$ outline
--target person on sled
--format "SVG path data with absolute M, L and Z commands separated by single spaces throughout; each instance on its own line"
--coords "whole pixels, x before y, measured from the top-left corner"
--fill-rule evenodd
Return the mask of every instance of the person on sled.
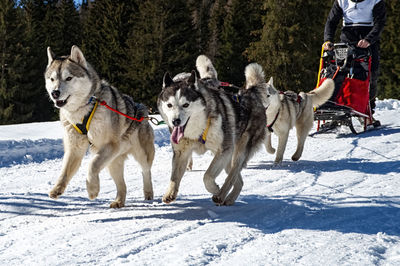
M 326 21 L 324 33 L 324 50 L 329 50 L 333 49 L 334 38 L 337 26 L 340 20 L 343 19 L 343 25 L 340 37 L 340 41 L 346 43 L 357 43 L 357 46 L 361 48 L 366 48 L 370 47 L 372 60 L 371 65 L 371 72 L 370 89 L 369 93 L 371 110 L 374 114 L 375 104 L 375 100 L 377 93 L 377 82 L 379 74 L 379 49 L 380 39 L 386 20 L 386 11 L 385 2 L 382 0 L 335 0 L 335 1 Z M 368 123 L 380 123 L 374 120 Z

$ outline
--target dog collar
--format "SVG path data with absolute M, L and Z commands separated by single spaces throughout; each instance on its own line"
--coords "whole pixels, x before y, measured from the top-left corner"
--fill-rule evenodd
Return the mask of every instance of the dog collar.
M 203 132 L 200 136 L 198 140 L 200 142 L 203 144 L 207 143 L 206 142 L 206 140 L 210 124 L 211 120 L 210 116 L 207 121 L 207 125 Z
M 98 101 L 96 100 L 94 105 L 90 112 L 84 117 L 82 123 L 77 124 L 73 125 L 77 132 L 83 135 L 87 135 L 91 121 L 98 105 Z M 89 102 L 91 102 L 90 100 Z

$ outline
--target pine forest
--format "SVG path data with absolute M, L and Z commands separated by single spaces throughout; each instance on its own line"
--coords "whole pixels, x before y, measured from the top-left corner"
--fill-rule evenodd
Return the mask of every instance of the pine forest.
M 267 77 L 273 76 L 275 86 L 281 90 L 308 91 L 315 87 L 326 19 L 334 1 L 296 0 L 135 0 L 96 0 L 92 1 L 54 0 L 0 0 L 0 124 L 9 124 L 55 120 L 59 115 L 47 96 L 43 74 L 48 61 L 46 49 L 50 46 L 55 55 L 69 55 L 72 45 L 78 45 L 99 75 L 121 91 L 132 96 L 135 101 L 145 103 L 153 112 L 157 112 L 156 105 L 157 96 L 162 88 L 162 77 L 167 71 L 173 75 L 195 69 L 195 61 L 198 55 L 205 54 L 214 62 L 220 80 L 240 86 L 244 83 L 244 68 L 248 63 L 257 62 L 263 66 Z M 400 98 L 400 14 L 400 0 L 386 0 L 387 20 L 381 39 L 381 72 L 379 82 L 378 98 Z

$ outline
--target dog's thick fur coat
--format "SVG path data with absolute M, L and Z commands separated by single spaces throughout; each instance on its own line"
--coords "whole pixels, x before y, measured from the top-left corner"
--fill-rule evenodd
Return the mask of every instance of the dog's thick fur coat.
M 138 122 L 132 121 L 101 106 L 96 108 L 86 135 L 78 133 L 74 126 L 82 122 L 83 118 L 92 112 L 96 100 L 104 101 L 111 107 L 136 118 L 149 116 L 146 107 L 133 101 L 131 97 L 123 94 L 99 78 L 97 74 L 86 60 L 82 52 L 77 46 L 73 46 L 69 56 L 55 57 L 50 48 L 48 48 L 48 63 L 45 73 L 46 88 L 51 99 L 60 111 L 60 119 L 65 130 L 64 139 L 64 148 L 65 152 L 61 174 L 56 184 L 49 194 L 50 198 L 58 198 L 64 191 L 69 182 L 78 169 L 85 154 L 90 146 L 90 150 L 93 155 L 90 163 L 86 182 L 89 199 L 95 199 L 98 195 L 100 188 L 99 174 L 102 169 L 107 167 L 117 187 L 117 195 L 115 200 L 111 203 L 110 207 L 115 208 L 124 207 L 126 198 L 126 187 L 124 179 L 124 161 L 130 153 L 142 167 L 144 197 L 147 201 L 153 199 L 153 191 L 151 177 L 151 168 L 155 153 L 154 144 L 154 135 L 153 130 L 148 121 Z
M 261 100 L 262 94 L 256 87 L 242 91 L 240 104 L 230 94 L 218 89 L 219 83 L 216 72 L 209 58 L 201 54 L 196 61 L 196 67 L 200 74 L 200 79 L 194 71 L 184 78 L 172 80 L 167 72 L 164 77 L 162 90 L 158 98 L 158 109 L 169 127 L 171 134 L 171 141 L 173 150 L 172 169 L 170 184 L 168 189 L 163 198 L 163 202 L 170 203 L 176 199 L 180 183 L 186 167 L 193 151 L 202 154 L 209 150 L 215 155 L 204 175 L 203 181 L 207 190 L 213 195 L 212 199 L 218 205 L 232 205 L 239 195 L 243 185 L 241 170 L 263 142 L 265 135 L 265 126 L 261 121 L 266 121 L 265 112 Z M 214 180 L 224 168 L 228 175 L 221 189 Z M 203 137 L 206 131 L 206 143 L 199 142 L 199 137 Z
M 313 107 L 318 107 L 327 101 L 331 96 L 334 90 L 334 82 L 330 79 L 325 80 L 321 86 L 308 93 L 300 92 L 299 94 L 289 91 L 282 93 L 274 88 L 272 77 L 268 83 L 265 82 L 265 76 L 262 67 L 256 63 L 252 63 L 247 66 L 245 70 L 246 82 L 246 88 L 259 88 L 263 93 L 263 103 L 266 108 L 266 123 L 268 128 L 266 141 L 265 145 L 268 152 L 272 154 L 276 152 L 271 143 L 271 130 L 278 136 L 278 147 L 274 164 L 281 164 L 288 139 L 290 129 L 296 126 L 297 140 L 297 148 L 291 159 L 295 161 L 300 159 L 303 151 L 306 138 L 313 126 L 314 118 L 314 114 Z

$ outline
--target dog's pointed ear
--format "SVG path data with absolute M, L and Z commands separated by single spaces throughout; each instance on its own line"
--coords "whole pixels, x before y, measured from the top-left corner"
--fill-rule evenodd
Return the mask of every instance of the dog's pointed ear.
M 73 45 L 71 49 L 71 53 L 70 57 L 73 61 L 77 63 L 86 69 L 87 69 L 87 62 L 82 52 L 78 47 L 79 46 Z
M 278 92 L 273 85 L 268 83 L 267 89 L 267 93 L 271 95 L 277 94 Z
M 173 83 L 173 80 L 170 75 L 169 72 L 167 72 L 164 74 L 163 81 L 163 89 L 164 89 L 169 86 Z
M 191 72 L 191 76 L 189 77 L 188 82 L 189 83 L 195 84 L 197 81 L 197 75 L 195 70 L 192 70 Z
M 50 65 L 54 60 L 54 58 L 55 56 L 50 47 L 48 47 L 47 50 L 48 62 L 47 67 L 51 66 Z
M 272 76 L 268 82 L 269 85 L 273 86 L 273 78 Z

